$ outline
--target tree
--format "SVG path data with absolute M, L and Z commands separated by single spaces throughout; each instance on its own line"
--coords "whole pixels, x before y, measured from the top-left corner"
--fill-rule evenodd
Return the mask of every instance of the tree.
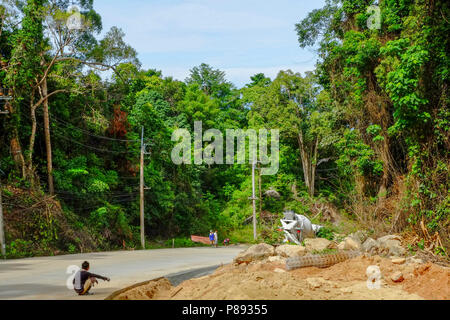
M 101 28 L 101 20 L 99 16 L 93 9 L 92 1 L 82 2 L 84 27 L 80 30 L 73 29 L 67 24 L 67 20 L 71 13 L 64 10 L 70 5 L 68 1 L 29 1 L 24 8 L 25 17 L 22 22 L 22 28 L 18 33 L 8 70 L 10 83 L 15 87 L 20 83 L 24 91 L 28 90 L 32 128 L 29 143 L 26 170 L 24 161 L 22 164 L 24 175 L 26 171 L 29 179 L 34 184 L 32 157 L 33 153 L 37 126 L 36 109 L 43 105 L 45 142 L 46 140 L 48 184 L 50 193 L 54 194 L 52 156 L 50 131 L 49 108 L 48 104 L 49 98 L 63 92 L 69 92 L 80 93 L 81 87 L 71 80 L 81 75 L 83 65 L 101 71 L 115 68 L 123 62 L 139 63 L 134 49 L 124 43 L 123 39 L 124 33 L 114 26 L 99 43 L 92 34 L 100 32 Z M 55 81 L 56 88 L 49 91 L 48 80 Z M 25 77 L 21 72 L 26 72 Z
M 362 147 L 360 156 L 363 163 L 374 155 L 382 164 L 382 170 L 376 170 L 377 176 L 371 175 L 361 182 L 366 185 L 375 185 L 371 194 L 383 203 L 390 193 L 398 193 L 398 185 L 405 175 L 408 181 L 408 193 L 417 195 L 406 201 L 408 209 L 400 208 L 395 223 L 405 226 L 406 220 L 413 223 L 423 219 L 429 221 L 428 227 L 434 230 L 439 228 L 445 235 L 441 213 L 448 200 L 448 192 L 439 186 L 448 185 L 448 175 L 439 169 L 439 164 L 448 163 L 448 152 L 444 151 L 448 145 L 448 130 L 445 110 L 448 104 L 448 84 L 450 63 L 447 57 L 450 7 L 448 1 L 379 1 L 381 24 L 379 29 L 369 27 L 372 13 L 368 10 L 372 2 L 363 0 L 329 0 L 322 9 L 314 10 L 296 26 L 300 47 L 318 44 L 320 59 L 317 66 L 319 82 L 330 94 L 335 103 L 335 111 L 343 115 L 343 124 L 357 133 L 359 137 L 371 150 Z
M 247 84 L 246 87 L 250 88 L 255 86 L 266 87 L 271 84 L 271 79 L 266 77 L 265 76 L 263 73 L 259 73 L 255 75 L 250 77 L 251 81 L 251 83 Z
M 207 64 L 203 63 L 201 65 L 190 70 L 190 76 L 185 81 L 188 85 L 196 83 L 205 94 L 219 98 L 223 98 L 229 94 L 232 88 L 232 84 L 225 80 L 225 72 L 221 71 L 218 69 L 214 69 Z
M 318 88 L 313 74 L 309 73 L 304 77 L 289 70 L 280 72 L 275 80 L 265 89 L 258 85 L 254 85 L 244 90 L 244 101 L 247 96 L 254 97 L 257 91 L 256 99 L 251 103 L 250 122 L 252 126 L 270 128 L 280 128 L 280 136 L 296 141 L 302 163 L 304 180 L 310 195 L 314 196 L 315 186 L 316 167 L 329 159 L 318 159 L 319 147 L 325 147 L 333 142 L 332 125 L 332 118 L 327 105 L 317 100 Z

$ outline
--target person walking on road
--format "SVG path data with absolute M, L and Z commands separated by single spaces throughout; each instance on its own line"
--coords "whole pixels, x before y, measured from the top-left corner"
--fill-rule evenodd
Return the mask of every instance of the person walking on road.
M 214 235 L 214 246 L 217 247 L 218 247 L 218 235 L 217 230 L 215 230 Z
M 212 230 L 210 230 L 209 238 L 211 246 L 214 246 L 214 234 Z
M 110 282 L 110 278 L 95 274 L 88 272 L 89 268 L 89 262 L 85 261 L 82 264 L 82 269 L 77 272 L 73 280 L 74 288 L 75 292 L 79 295 L 90 295 L 94 293 L 89 293 L 89 291 L 94 284 L 98 283 L 97 278 Z

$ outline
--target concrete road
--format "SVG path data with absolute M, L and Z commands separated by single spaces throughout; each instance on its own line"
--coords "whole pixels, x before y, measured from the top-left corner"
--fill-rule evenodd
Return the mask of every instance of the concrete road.
M 74 299 L 78 300 L 95 299 L 103 299 L 116 290 L 144 281 L 171 274 L 229 263 L 245 247 L 239 246 L 213 248 L 207 247 L 127 251 L 92 253 L 59 256 L 53 257 L 41 257 L 10 260 L 0 260 L 0 299 Z M 74 291 L 67 288 L 66 283 L 72 273 L 67 273 L 69 266 L 80 266 L 84 260 L 89 261 L 91 266 L 90 271 L 111 278 L 110 283 L 99 280 L 99 284 L 93 289 L 94 295 L 83 297 L 77 296 Z

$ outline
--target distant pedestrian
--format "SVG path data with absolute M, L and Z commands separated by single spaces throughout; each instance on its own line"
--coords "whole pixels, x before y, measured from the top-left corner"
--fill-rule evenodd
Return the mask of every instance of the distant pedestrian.
M 214 235 L 214 244 L 216 248 L 218 245 L 218 235 L 217 230 L 215 230 Z
M 209 238 L 211 246 L 214 246 L 214 242 L 215 238 L 214 234 L 212 230 L 210 230 Z
M 227 238 L 223 240 L 223 243 L 226 247 L 227 246 L 230 244 L 230 240 L 231 239 Z

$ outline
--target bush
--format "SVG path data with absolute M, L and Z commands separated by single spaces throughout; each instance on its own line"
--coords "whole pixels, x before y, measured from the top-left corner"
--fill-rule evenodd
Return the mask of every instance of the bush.
M 334 233 L 332 229 L 328 227 L 323 227 L 317 232 L 316 236 L 319 238 L 324 238 L 331 241 L 332 240 L 334 239 Z

